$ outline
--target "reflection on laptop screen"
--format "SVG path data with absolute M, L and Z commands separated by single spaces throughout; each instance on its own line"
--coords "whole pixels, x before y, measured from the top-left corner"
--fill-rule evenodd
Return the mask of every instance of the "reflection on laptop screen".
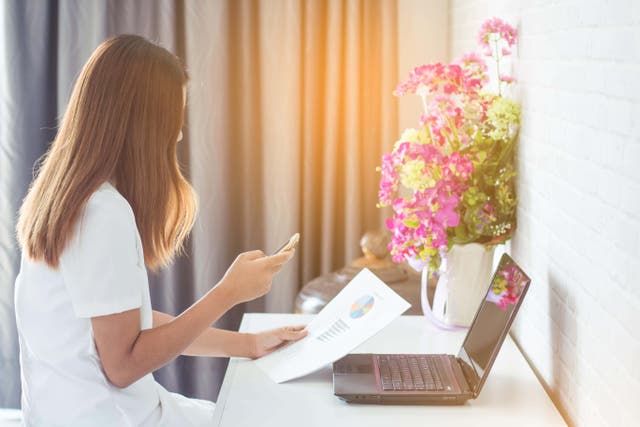
M 478 392 L 495 357 L 512 321 L 513 317 L 519 307 L 520 300 L 525 292 L 530 280 L 526 275 L 506 253 L 501 259 L 485 298 L 470 329 L 460 350 L 458 357 L 473 369 L 473 372 L 465 372 L 472 377 L 474 392 Z

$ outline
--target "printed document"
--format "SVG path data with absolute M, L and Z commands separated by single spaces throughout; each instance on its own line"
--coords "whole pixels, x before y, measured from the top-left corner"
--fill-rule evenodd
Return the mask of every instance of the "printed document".
M 362 269 L 339 294 L 334 297 L 316 317 L 307 325 L 308 335 L 299 341 L 288 345 L 254 361 L 274 382 L 280 383 L 308 374 L 344 356 L 383 328 L 409 308 L 410 304 L 391 289 L 368 269 Z

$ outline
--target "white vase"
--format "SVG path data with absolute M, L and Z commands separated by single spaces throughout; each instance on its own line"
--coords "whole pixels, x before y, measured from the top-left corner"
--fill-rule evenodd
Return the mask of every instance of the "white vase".
M 478 308 L 487 291 L 492 274 L 495 246 L 487 246 L 477 243 L 472 243 L 461 245 L 454 245 L 443 259 L 438 274 L 438 280 L 431 308 L 427 299 L 426 284 L 428 273 L 425 268 L 422 273 L 422 303 L 425 315 L 430 316 L 435 323 L 445 327 L 469 327 L 474 318 Z

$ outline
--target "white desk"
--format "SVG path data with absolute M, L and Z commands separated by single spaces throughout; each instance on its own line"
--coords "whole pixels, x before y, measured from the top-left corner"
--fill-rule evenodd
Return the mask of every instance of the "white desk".
M 230 361 L 216 406 L 214 426 L 260 427 L 265 426 L 328 426 L 332 427 L 347 426 L 387 427 L 398 426 L 468 426 L 479 427 L 518 426 L 567 426 L 511 338 L 507 337 L 479 398 L 460 406 L 392 406 L 347 404 L 334 397 L 332 389 L 332 371 L 330 365 L 311 375 L 281 384 L 275 384 L 256 366 L 249 360 L 235 358 Z M 403 316 L 353 351 L 359 353 L 447 353 L 456 354 L 466 332 L 448 332 L 437 329 L 421 316 Z M 245 314 L 240 329 L 244 332 L 254 332 L 286 325 L 307 324 L 314 315 L 276 314 Z

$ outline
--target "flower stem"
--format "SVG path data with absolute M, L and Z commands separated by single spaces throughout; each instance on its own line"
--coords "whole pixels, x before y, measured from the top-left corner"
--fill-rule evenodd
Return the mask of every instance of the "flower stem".
M 500 54 L 498 50 L 498 42 L 499 38 L 495 37 L 494 38 L 494 43 L 496 55 L 497 74 L 498 90 L 498 95 L 501 96 L 501 88 L 502 82 L 500 76 Z
M 450 134 L 453 138 L 450 142 L 451 151 L 454 152 L 459 150 L 461 144 L 459 138 L 451 120 L 445 114 L 445 119 L 449 128 L 451 132 Z

